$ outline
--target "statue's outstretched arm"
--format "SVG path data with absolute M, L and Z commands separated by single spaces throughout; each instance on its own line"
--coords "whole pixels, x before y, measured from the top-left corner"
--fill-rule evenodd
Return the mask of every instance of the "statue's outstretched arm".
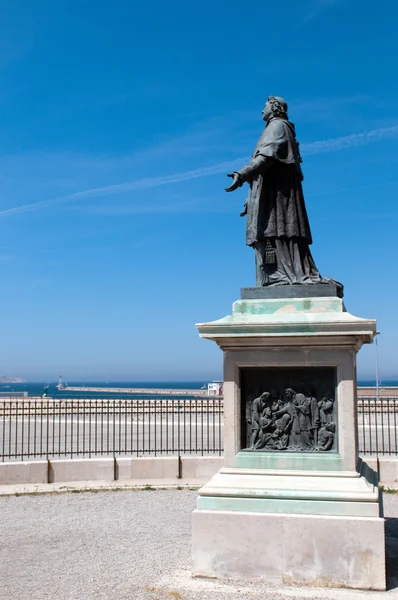
M 274 161 L 271 157 L 267 157 L 262 155 L 258 155 L 250 161 L 250 163 L 238 171 L 237 173 L 242 183 L 251 180 L 260 173 L 268 169 Z
M 228 176 L 233 178 L 233 183 L 225 190 L 229 192 L 233 191 L 242 186 L 244 182 L 252 180 L 253 178 L 261 172 L 263 172 L 271 166 L 273 159 L 270 157 L 259 155 L 254 158 L 244 167 L 238 171 L 233 173 L 228 174 Z

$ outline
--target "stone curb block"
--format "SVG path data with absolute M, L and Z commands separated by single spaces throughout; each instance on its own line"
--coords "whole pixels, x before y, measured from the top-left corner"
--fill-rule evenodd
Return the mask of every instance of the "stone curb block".
M 48 483 L 48 462 L 46 461 L 32 461 L 20 462 L 0 463 L 0 485 L 26 484 L 35 483 Z
M 398 482 L 398 457 L 396 458 L 378 458 L 379 470 L 379 478 L 382 485 L 388 486 L 389 484 L 393 485 Z
M 210 478 L 218 472 L 222 467 L 224 463 L 223 457 L 206 456 L 208 457 L 181 457 L 182 467 L 182 478 L 196 478 L 201 479 L 206 478 Z
M 367 456 L 363 457 L 362 458 L 363 463 L 367 464 L 369 468 L 378 473 L 378 461 L 377 457 L 365 457 Z
M 101 480 L 114 480 L 114 458 L 101 458 L 99 459 L 93 459 L 51 460 L 49 464 L 49 483 L 58 482 L 79 481 L 92 480 L 90 481 Z
M 178 457 L 148 457 L 140 458 L 122 457 L 118 458 L 64 459 L 0 463 L 0 485 L 5 485 L 60 482 L 101 480 L 112 481 L 117 480 L 178 478 L 179 472 L 179 466 Z M 181 459 L 181 470 L 180 474 L 181 478 L 209 479 L 218 472 L 224 463 L 224 456 L 185 456 Z M 396 487 L 398 482 L 398 457 L 393 456 L 389 457 L 364 456 L 363 460 L 368 466 L 379 474 L 379 483 L 386 487 Z
M 128 458 L 125 457 L 116 459 L 116 480 L 143 479 L 178 478 L 178 457 L 156 457 Z

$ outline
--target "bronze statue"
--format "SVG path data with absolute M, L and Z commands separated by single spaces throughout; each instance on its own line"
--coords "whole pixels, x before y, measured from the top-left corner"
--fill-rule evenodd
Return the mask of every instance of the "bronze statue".
M 256 251 L 256 286 L 267 286 L 293 284 L 336 283 L 329 278 L 322 278 L 315 264 L 309 246 L 313 243 L 302 188 L 303 175 L 301 168 L 301 158 L 294 125 L 288 120 L 288 105 L 282 97 L 269 96 L 262 113 L 266 126 L 257 144 L 250 163 L 238 171 L 227 175 L 233 178 L 233 183 L 225 190 L 231 193 L 246 182 L 250 183 L 250 192 L 241 216 L 247 216 L 246 231 L 246 243 Z

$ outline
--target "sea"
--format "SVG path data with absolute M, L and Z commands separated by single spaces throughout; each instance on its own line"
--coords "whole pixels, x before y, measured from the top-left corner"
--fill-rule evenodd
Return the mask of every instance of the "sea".
M 58 390 L 57 386 L 58 382 L 49 383 L 47 382 L 25 382 L 21 383 L 0 383 L 0 395 L 10 392 L 27 392 L 29 396 L 40 396 L 47 385 L 47 396 L 58 399 L 73 398 L 95 398 L 99 399 L 106 398 L 132 399 L 137 398 L 164 398 L 165 394 L 146 394 L 142 392 L 136 394 L 132 393 L 125 394 L 121 393 L 99 392 L 82 391 L 76 392 L 65 390 Z M 136 388 L 140 390 L 147 389 L 165 390 L 170 389 L 202 390 L 204 385 L 207 390 L 207 381 L 179 381 L 161 382 L 163 381 L 151 382 L 129 382 L 111 381 L 107 382 L 101 381 L 69 381 L 63 385 L 84 388 L 96 387 L 107 388 Z M 171 394 L 167 394 L 166 398 L 177 398 L 181 399 L 181 395 L 175 396 Z M 187 399 L 195 397 L 188 395 L 183 397 Z
M 44 389 L 48 384 L 47 396 L 58 399 L 73 398 L 117 398 L 121 399 L 128 398 L 132 399 L 137 398 L 164 398 L 165 394 L 146 394 L 142 392 L 136 394 L 132 393 L 126 394 L 122 392 L 118 393 L 102 392 L 92 392 L 86 391 L 73 392 L 66 390 L 58 390 L 57 386 L 58 382 L 49 383 L 45 382 L 26 382 L 22 383 L 0 383 L 0 393 L 2 397 L 9 392 L 27 392 L 29 396 L 40 396 Z M 173 389 L 202 390 L 212 379 L 207 381 L 170 381 L 166 382 L 162 381 L 140 382 L 112 381 L 108 382 L 98 381 L 68 381 L 67 385 L 73 387 L 81 387 L 122 388 L 153 389 L 162 390 Z M 398 377 L 393 379 L 379 380 L 379 387 L 398 387 Z M 376 380 L 358 380 L 358 386 L 365 386 L 376 387 Z M 182 399 L 181 396 L 174 396 L 167 393 L 167 398 L 174 399 L 172 398 Z M 188 399 L 195 396 L 188 395 L 183 398 Z

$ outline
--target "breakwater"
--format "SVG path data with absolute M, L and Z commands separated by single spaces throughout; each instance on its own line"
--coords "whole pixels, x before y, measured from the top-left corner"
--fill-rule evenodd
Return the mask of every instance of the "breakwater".
M 175 396 L 179 396 L 183 397 L 188 396 L 194 396 L 201 397 L 209 395 L 207 389 L 182 389 L 146 388 L 104 387 L 82 387 L 67 386 L 58 388 L 58 389 L 64 393 L 73 392 L 93 393 L 130 394 L 154 395 Z
M 398 387 L 394 386 L 386 387 L 388 386 L 380 386 L 378 392 L 378 396 L 384 398 L 388 397 L 390 398 L 394 398 L 398 397 Z M 372 386 L 358 386 L 357 391 L 357 395 L 362 398 L 365 397 L 377 397 L 377 388 Z
M 185 389 L 151 388 L 99 387 L 84 387 L 66 386 L 58 389 L 64 393 L 73 392 L 99 393 L 104 394 L 108 393 L 115 394 L 154 395 L 183 397 L 187 396 L 200 397 L 208 396 L 208 389 Z M 398 386 L 379 386 L 379 397 L 398 397 Z M 377 388 L 372 386 L 358 386 L 357 391 L 358 397 L 375 397 L 377 394 Z

